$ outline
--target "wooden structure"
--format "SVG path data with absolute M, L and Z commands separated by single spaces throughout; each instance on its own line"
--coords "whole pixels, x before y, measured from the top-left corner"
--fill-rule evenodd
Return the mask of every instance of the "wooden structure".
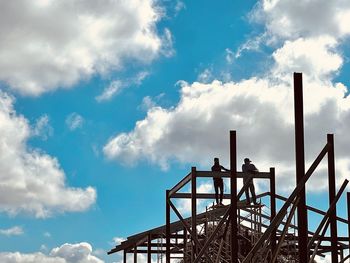
M 236 131 L 230 131 L 230 172 L 197 171 L 196 167 L 192 167 L 191 172 L 171 189 L 166 191 L 166 220 L 165 225 L 129 237 L 119 245 L 112 249 L 107 254 L 124 251 L 124 263 L 128 254 L 132 254 L 135 263 L 139 253 L 145 253 L 149 263 L 152 261 L 152 255 L 156 255 L 158 262 L 182 262 L 187 263 L 208 262 L 212 263 L 225 262 L 244 263 L 257 262 L 261 263 L 290 262 L 313 263 L 316 255 L 323 257 L 327 254 L 331 254 L 332 263 L 350 262 L 349 258 L 350 230 L 350 193 L 347 193 L 348 209 L 348 219 L 337 217 L 336 206 L 348 183 L 348 179 L 344 181 L 336 193 L 336 185 L 334 151 L 334 139 L 332 134 L 328 134 L 324 147 L 305 173 L 303 113 L 302 78 L 301 73 L 294 73 L 295 123 L 296 187 L 287 198 L 276 194 L 275 169 L 271 167 L 268 172 L 262 172 L 252 175 L 237 172 L 236 151 Z M 306 198 L 305 185 L 323 158 L 327 158 L 328 164 L 329 207 L 327 211 L 323 211 L 306 205 Z M 224 199 L 229 200 L 228 205 L 216 207 L 207 207 L 205 212 L 197 213 L 197 203 L 199 199 L 215 199 L 215 195 L 211 193 L 197 193 L 197 178 L 212 178 L 219 176 L 230 179 L 230 193 L 224 195 Z M 237 189 L 237 179 L 246 176 L 250 176 L 256 180 L 269 180 L 269 191 L 256 195 L 261 201 L 259 205 L 250 205 L 241 199 L 247 184 L 241 189 Z M 191 199 L 191 216 L 185 219 L 175 205 L 177 199 Z M 310 212 L 319 214 L 322 218 L 317 228 L 311 231 L 308 226 L 308 216 Z M 347 224 L 349 231 L 348 236 L 338 236 L 337 224 Z M 171 212 L 177 216 L 177 221 L 171 223 Z M 185 186 L 190 186 L 191 191 L 186 193 L 182 192 Z

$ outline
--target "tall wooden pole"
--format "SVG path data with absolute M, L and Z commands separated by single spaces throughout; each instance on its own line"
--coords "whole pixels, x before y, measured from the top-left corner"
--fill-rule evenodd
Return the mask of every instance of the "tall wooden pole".
M 237 168 L 237 163 L 236 140 L 236 131 L 230 131 L 230 173 L 231 177 L 230 178 L 231 200 L 231 213 L 230 217 L 231 223 L 230 221 L 231 227 L 231 262 L 233 263 L 237 263 L 238 261 L 238 255 L 237 220 L 237 172 L 236 174 Z
M 272 221 L 276 215 L 276 200 L 275 181 L 275 168 L 270 168 L 270 205 L 271 215 L 270 222 L 272 222 Z M 277 240 L 276 236 L 276 232 L 277 228 L 275 228 L 274 231 L 272 231 L 270 239 L 271 239 L 271 250 L 273 256 L 274 252 L 274 251 L 276 247 L 276 240 Z
M 169 193 L 171 191 L 167 190 L 166 190 L 166 263 L 170 263 L 170 233 L 171 235 L 170 226 L 170 207 L 169 198 L 170 200 Z
M 304 131 L 303 108 L 303 96 L 302 73 L 294 73 L 294 98 L 295 120 L 295 144 L 296 166 L 296 178 L 297 184 L 300 182 L 305 174 L 305 167 L 304 144 Z M 300 200 L 298 204 L 298 211 L 297 215 L 298 221 L 298 236 L 299 258 L 299 262 L 308 262 L 309 258 L 307 249 L 308 237 L 308 222 L 307 215 L 306 202 L 305 185 L 302 190 L 299 194 Z
M 197 219 L 196 221 L 197 212 L 196 185 L 196 167 L 192 167 L 191 172 L 191 208 L 192 213 L 191 215 L 192 233 L 192 240 L 196 239 L 197 237 Z M 193 241 L 192 258 L 192 260 L 194 260 L 196 256 L 197 252 L 197 247 Z
M 335 170 L 334 147 L 334 138 L 333 134 L 327 134 L 327 143 L 329 144 L 328 157 L 328 174 L 329 196 L 329 203 L 331 204 L 335 198 L 336 194 Z M 329 218 L 330 220 L 330 224 L 331 246 L 331 253 L 332 263 L 338 263 L 338 259 L 337 238 L 337 231 L 336 210 L 336 206 L 333 211 L 331 213 Z

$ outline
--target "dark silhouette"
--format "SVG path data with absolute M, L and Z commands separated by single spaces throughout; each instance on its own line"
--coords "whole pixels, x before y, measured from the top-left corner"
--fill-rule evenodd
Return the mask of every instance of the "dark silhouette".
M 224 188 L 223 179 L 220 177 L 213 177 L 215 192 L 216 204 L 219 205 L 223 205 L 222 202 L 223 198 Z M 226 171 L 230 171 L 230 170 L 223 167 L 219 162 L 219 158 L 214 158 L 214 164 L 211 169 L 212 171 L 217 172 L 221 172 L 222 170 Z M 220 201 L 219 198 L 219 189 L 220 191 Z
M 246 200 L 247 204 L 250 204 L 251 202 L 249 195 L 249 189 L 250 191 L 252 196 L 253 202 L 255 205 L 258 204 L 256 200 L 255 189 L 252 177 L 251 180 L 249 175 L 260 172 L 257 169 L 254 164 L 252 164 L 248 157 L 244 159 L 244 163 L 242 166 L 242 170 L 243 172 L 248 174 L 248 176 L 246 175 L 243 179 L 244 186 L 248 185 L 247 186 L 245 190 Z

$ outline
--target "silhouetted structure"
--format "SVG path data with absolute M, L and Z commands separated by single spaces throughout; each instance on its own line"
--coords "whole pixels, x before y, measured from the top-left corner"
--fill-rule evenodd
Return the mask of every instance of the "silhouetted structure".
M 220 173 L 217 177 L 213 177 L 213 179 L 215 194 L 216 204 L 219 205 L 223 205 L 222 200 L 223 202 L 224 187 L 224 183 Z M 214 165 L 211 167 L 211 171 L 215 172 L 228 171 L 230 170 L 228 169 L 227 169 L 221 165 L 220 166 L 219 159 L 220 158 L 214 158 Z M 220 189 L 220 193 L 219 195 L 219 191 Z
M 252 196 L 253 202 L 256 206 L 257 204 L 255 190 L 255 189 L 253 181 L 253 178 L 250 176 L 259 172 L 257 168 L 256 168 L 254 164 L 252 164 L 249 158 L 245 158 L 244 160 L 244 164 L 242 166 L 242 172 L 243 172 L 249 175 L 243 178 L 243 184 L 246 185 L 247 185 L 245 192 L 247 204 L 250 204 L 251 202 L 249 195 L 249 191 L 250 191 Z
M 174 261 L 195 263 L 200 262 L 235 262 L 245 263 L 256 262 L 289 262 L 312 263 L 316 255 L 324 257 L 326 253 L 331 253 L 332 263 L 349 262 L 350 254 L 345 252 L 349 249 L 350 239 L 350 193 L 347 192 L 348 220 L 336 216 L 336 205 L 349 182 L 345 179 L 337 193 L 335 186 L 334 151 L 334 139 L 332 134 L 327 134 L 327 142 L 308 170 L 305 173 L 302 91 L 302 73 L 294 73 L 296 168 L 297 186 L 287 198 L 276 194 L 275 183 L 275 168 L 270 168 L 269 172 L 259 172 L 251 176 L 257 180 L 269 180 L 269 191 L 256 195 L 262 201 L 260 205 L 247 205 L 246 200 L 238 201 L 248 187 L 246 183 L 237 195 L 237 178 L 244 178 L 246 174 L 236 171 L 236 131 L 230 131 L 230 172 L 220 172 L 220 176 L 230 179 L 230 194 L 224 194 L 222 198 L 231 200 L 230 205 L 213 208 L 207 208 L 205 212 L 197 214 L 197 199 L 215 199 L 215 195 L 210 193 L 196 193 L 197 178 L 212 178 L 217 175 L 218 171 L 197 171 L 194 166 L 190 173 L 186 176 L 171 189 L 166 191 L 166 224 L 162 226 L 129 237 L 123 242 L 111 250 L 108 254 L 124 251 L 124 263 L 128 252 L 132 254 L 136 263 L 138 253 L 145 253 L 150 263 L 152 254 L 157 255 L 158 262 L 163 262 L 165 254 L 165 262 L 169 263 Z M 322 160 L 327 155 L 328 162 L 329 207 L 326 212 L 306 205 L 305 185 Z M 178 199 L 191 199 L 191 217 L 184 219 L 174 203 Z M 312 231 L 308 228 L 307 219 L 307 212 L 319 214 L 322 218 L 316 229 Z M 337 224 L 346 224 L 349 231 L 348 236 L 338 236 L 337 231 Z M 187 184 L 191 184 L 191 193 L 180 192 Z M 170 222 L 171 211 L 178 217 L 178 221 Z M 280 202 L 280 207 L 277 211 L 276 202 Z M 327 231 L 330 226 L 329 236 Z

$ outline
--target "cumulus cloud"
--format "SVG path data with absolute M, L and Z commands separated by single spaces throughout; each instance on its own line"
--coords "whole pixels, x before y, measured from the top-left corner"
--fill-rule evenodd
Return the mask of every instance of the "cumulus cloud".
M 93 0 L 83 1 L 76 0 L 48 1 L 37 1 L 15 0 L 15 1 L 1 1 L 0 30 L 5 37 L 0 39 L 0 81 L 4 82 L 12 89 L 25 95 L 37 96 L 45 92 L 59 88 L 70 88 L 79 81 L 86 79 L 95 74 L 105 74 L 122 68 L 126 60 L 131 59 L 147 64 L 169 48 L 169 32 L 164 32 L 164 36 L 159 35 L 156 29 L 156 24 L 161 18 L 161 10 L 153 0 L 110 1 L 106 0 L 97 2 Z
M 39 252 L 26 254 L 18 252 L 0 252 L 0 261 L 4 263 L 38 263 L 36 262 L 45 263 L 101 263 L 105 262 L 92 254 L 92 247 L 89 243 L 83 242 L 82 243 L 72 244 L 66 243 L 59 247 L 52 249 L 50 253 L 46 254 Z
M 80 115 L 77 113 L 73 112 L 67 116 L 65 121 L 67 126 L 69 129 L 69 130 L 73 131 L 77 129 L 82 127 L 84 122 L 84 118 Z
M 286 0 L 263 0 L 260 3 L 254 13 L 259 20 L 263 20 L 268 31 L 270 33 L 274 36 L 290 39 L 296 38 L 307 35 L 312 36 L 327 35 L 335 37 L 342 37 L 350 33 L 350 29 L 348 26 L 350 19 L 350 3 L 346 0 L 336 0 L 332 1 L 322 0 L 300 1 Z
M 30 126 L 27 119 L 22 116 L 17 114 L 13 108 L 13 98 L 2 92 L 0 94 L 0 182 L 0 211 L 13 215 L 23 212 L 28 213 L 37 217 L 46 217 L 58 212 L 72 211 L 83 211 L 87 209 L 95 202 L 96 196 L 96 190 L 90 186 L 85 189 L 81 188 L 67 187 L 65 180 L 65 175 L 61 168 L 57 159 L 45 153 L 39 149 L 35 149 L 27 147 L 27 142 L 31 134 Z
M 208 166 L 208 160 L 210 156 L 227 156 L 228 144 L 228 130 L 233 129 L 238 131 L 238 147 L 239 159 L 249 156 L 255 161 L 261 170 L 268 170 L 269 166 L 276 166 L 279 172 L 279 179 L 290 186 L 290 176 L 294 169 L 293 113 L 292 74 L 287 82 L 284 77 L 276 81 L 276 75 L 271 78 L 254 78 L 237 82 L 224 83 L 217 81 L 208 84 L 198 83 L 188 84 L 183 81 L 180 93 L 181 99 L 175 107 L 170 108 L 154 107 L 148 110 L 146 118 L 136 123 L 134 130 L 127 133 L 122 133 L 111 139 L 104 147 L 104 153 L 108 158 L 118 160 L 127 164 L 132 164 L 141 159 L 146 159 L 159 165 L 164 169 L 168 168 L 170 160 L 175 159 L 185 163 L 194 163 L 198 162 L 203 166 Z M 328 81 L 324 82 L 305 76 L 305 113 L 306 143 L 308 162 L 312 159 L 323 146 L 326 132 L 336 132 L 338 171 L 343 178 L 349 171 L 350 160 L 346 156 L 346 150 L 350 145 L 347 134 L 350 112 L 350 99 L 346 97 L 347 89 L 342 83 L 333 84 Z M 275 52 L 283 54 L 283 48 Z M 326 186 L 322 184 L 316 188 L 321 189 Z
M 15 226 L 7 229 L 0 229 L 0 235 L 10 236 L 21 235 L 24 233 L 23 228 L 19 226 Z
M 104 148 L 105 157 L 130 165 L 134 164 L 141 160 L 146 160 L 158 165 L 163 169 L 167 169 L 173 160 L 185 163 L 198 163 L 203 167 L 209 167 L 212 156 L 228 156 L 229 130 L 238 130 L 238 161 L 249 156 L 261 171 L 268 171 L 269 166 L 276 166 L 278 183 L 286 190 L 294 185 L 294 122 L 292 72 L 304 72 L 304 90 L 305 134 L 307 168 L 326 142 L 326 133 L 335 133 L 337 162 L 336 167 L 339 181 L 350 173 L 350 159 L 347 152 L 350 146 L 350 141 L 347 133 L 350 128 L 350 102 L 348 88 L 342 83 L 333 82 L 333 77 L 340 72 L 344 60 L 338 46 L 342 38 L 347 35 L 346 30 L 334 29 L 347 21 L 347 11 L 350 5 L 344 1 L 292 1 L 264 0 L 258 6 L 260 20 L 264 21 L 267 31 L 262 33 L 263 38 L 257 42 L 263 41 L 268 36 L 278 39 L 280 43 L 272 53 L 273 63 L 269 69 L 258 77 L 254 77 L 236 82 L 223 82 L 216 80 L 209 83 L 203 79 L 193 83 L 180 82 L 180 99 L 176 106 L 168 108 L 157 106 L 149 109 L 145 118 L 136 122 L 134 130 L 118 134 L 107 142 Z M 324 173 L 327 166 L 323 162 L 317 176 L 313 179 L 308 190 L 323 190 L 326 186 Z M 309 12 L 317 12 L 324 15 L 312 16 Z M 346 17 L 339 24 L 337 19 L 342 16 Z M 331 14 L 327 8 L 333 10 Z

